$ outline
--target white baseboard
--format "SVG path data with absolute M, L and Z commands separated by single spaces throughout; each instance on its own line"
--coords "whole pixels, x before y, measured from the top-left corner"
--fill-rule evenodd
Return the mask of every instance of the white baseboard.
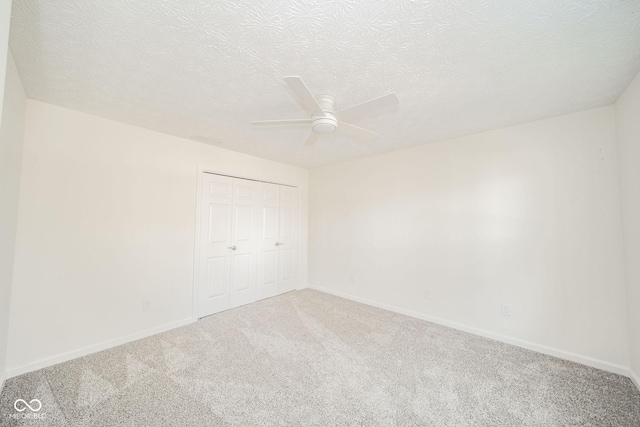
M 171 323 L 158 327 L 136 333 L 119 338 L 88 346 L 75 350 L 67 352 L 36 362 L 27 364 L 19 367 L 8 369 L 6 373 L 7 378 L 12 378 L 16 376 L 58 364 L 73 359 L 114 347 L 163 332 L 193 323 L 198 319 L 189 318 L 180 321 Z
M 633 370 L 629 369 L 629 377 L 640 393 L 640 378 Z
M 470 333 L 534 351 L 562 359 L 571 361 L 606 371 L 629 377 L 630 377 L 630 370 L 626 367 L 589 357 L 523 340 L 481 329 L 450 321 L 440 318 L 409 310 L 345 293 L 309 284 L 308 287 L 312 289 L 368 305 L 427 321 L 458 330 Z

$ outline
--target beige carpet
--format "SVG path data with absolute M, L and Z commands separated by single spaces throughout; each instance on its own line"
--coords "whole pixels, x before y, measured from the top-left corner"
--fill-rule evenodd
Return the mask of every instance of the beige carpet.
M 310 290 L 298 291 L 218 314 L 175 330 L 8 380 L 0 399 L 1 425 L 103 426 L 640 426 L 640 394 L 626 378 Z M 35 399 L 41 400 L 44 420 L 23 419 L 13 416 L 15 399 Z

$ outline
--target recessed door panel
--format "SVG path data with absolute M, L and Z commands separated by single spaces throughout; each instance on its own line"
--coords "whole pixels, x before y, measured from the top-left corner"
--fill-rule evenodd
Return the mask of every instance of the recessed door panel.
M 275 249 L 271 251 L 266 251 L 262 253 L 262 281 L 259 285 L 264 286 L 276 285 L 277 275 L 277 253 Z
M 239 182 L 245 180 L 235 180 L 234 184 L 235 194 L 234 201 L 238 202 L 243 201 L 251 201 L 253 194 L 253 182 L 247 181 L 247 185 Z
M 226 262 L 227 264 L 226 256 L 222 257 L 213 257 L 207 259 L 207 292 L 206 297 L 210 299 L 224 295 L 226 292 L 225 285 L 227 281 L 225 276 L 227 273 Z
M 228 228 L 229 224 L 228 219 L 228 205 L 220 204 L 209 204 L 208 232 L 208 239 L 209 243 L 213 243 L 226 242 L 229 237 L 229 232 Z
M 253 206 L 235 206 L 235 239 L 233 239 L 236 243 L 240 241 L 246 241 L 251 240 Z
M 289 206 L 293 205 L 293 202 L 295 189 L 290 187 L 280 186 L 280 202 L 282 206 Z
M 292 272 L 293 268 L 292 264 L 293 260 L 293 249 L 280 249 L 280 272 L 279 276 L 282 281 L 287 281 L 292 279 Z
M 263 239 L 277 239 L 278 223 L 278 209 L 275 207 L 263 207 Z
M 277 186 L 273 186 L 275 187 L 263 187 L 263 202 L 266 202 L 267 205 L 276 204 L 277 204 L 278 200 L 278 194 L 279 194 Z
M 229 198 L 230 194 L 231 183 L 229 179 L 229 182 L 210 182 L 209 189 L 210 187 L 209 195 L 213 197 L 218 197 Z
M 293 238 L 293 208 L 285 207 L 280 209 L 280 235 L 282 239 L 289 239 Z
M 240 255 L 234 255 L 233 260 L 234 269 L 233 267 L 234 282 L 234 292 L 243 291 L 249 289 L 251 286 L 251 268 L 252 254 L 242 254 Z

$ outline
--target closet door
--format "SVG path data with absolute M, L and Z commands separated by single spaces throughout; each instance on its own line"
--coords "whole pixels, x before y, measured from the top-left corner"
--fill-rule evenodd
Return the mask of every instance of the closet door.
M 256 301 L 257 259 L 257 245 L 261 227 L 259 215 L 259 182 L 233 178 L 232 227 L 231 244 L 230 307 L 235 307 Z
M 259 245 L 258 262 L 258 280 L 257 299 L 263 299 L 296 289 L 297 285 L 297 239 L 298 217 L 297 211 L 298 201 L 297 189 L 292 187 L 264 183 L 261 189 L 261 211 L 262 227 Z
M 298 221 L 297 208 L 298 204 L 296 188 L 284 186 L 279 186 L 279 227 L 278 240 L 276 243 L 278 250 L 278 293 L 282 293 L 295 290 L 297 286 L 297 237 Z
M 204 173 L 202 178 L 201 193 L 198 274 L 198 297 L 197 316 L 202 317 L 295 289 L 297 285 L 297 262 L 298 194 L 296 188 Z
M 201 197 L 200 249 L 198 267 L 198 318 L 252 302 L 256 300 L 257 264 L 257 245 L 261 230 L 260 213 L 260 184 L 252 181 L 204 173 Z
M 277 244 L 279 235 L 279 186 L 274 184 L 269 184 L 263 183 L 261 190 L 261 216 L 262 228 L 258 248 L 258 277 L 257 298 L 262 299 L 277 295 L 278 293 L 278 248 Z
M 232 209 L 233 190 L 231 178 L 208 174 L 204 174 L 202 178 L 201 193 L 200 251 L 199 256 L 198 318 L 230 308 L 229 289 L 231 273 Z

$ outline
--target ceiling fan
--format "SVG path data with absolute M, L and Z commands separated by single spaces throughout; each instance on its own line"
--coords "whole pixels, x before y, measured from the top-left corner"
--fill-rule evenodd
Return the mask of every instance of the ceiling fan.
M 335 98 L 330 95 L 313 96 L 303 81 L 300 76 L 287 76 L 282 78 L 296 96 L 301 105 L 311 116 L 305 119 L 252 121 L 251 125 L 260 126 L 301 125 L 310 124 L 312 130 L 304 145 L 307 146 L 312 144 L 323 134 L 329 134 L 338 131 L 353 137 L 366 140 L 374 140 L 379 134 L 353 125 L 345 121 L 361 117 L 377 110 L 398 104 L 399 100 L 394 92 L 339 111 L 334 111 Z

